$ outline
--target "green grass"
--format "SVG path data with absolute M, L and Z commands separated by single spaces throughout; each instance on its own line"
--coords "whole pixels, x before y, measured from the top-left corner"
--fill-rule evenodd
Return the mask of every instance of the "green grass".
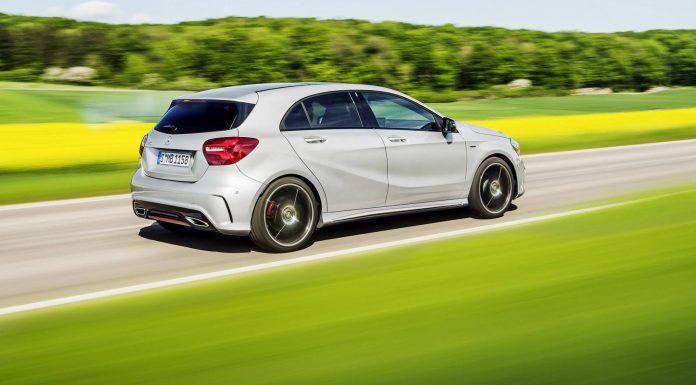
M 683 108 L 696 107 L 696 88 L 684 88 L 649 94 L 618 94 L 579 96 L 555 97 L 534 97 L 491 100 L 477 100 L 448 103 L 436 103 L 430 104 L 440 112 L 455 119 L 466 121 L 527 116 L 555 116 L 585 114 L 619 112 L 641 111 L 659 109 Z
M 0 318 L 0 374 L 3 384 L 155 384 L 447 384 L 688 384 L 696 377 L 696 191 L 639 204 L 480 235 L 251 274 L 228 279 Z
M 59 169 L 0 172 L 0 179 L 2 179 L 2 187 L 0 191 L 0 204 L 7 204 L 27 202 L 85 197 L 103 195 L 126 193 L 130 192 L 130 180 L 138 165 L 94 165 Z
M 78 85 L 54 83 L 38 82 L 29 82 L 7 81 L 0 81 L 0 89 L 17 89 L 21 90 L 32 89 L 45 89 L 66 90 L 89 91 L 99 90 L 108 91 L 140 91 L 134 89 L 97 86 L 92 86 Z
M 70 122 L 102 123 L 123 120 L 150 122 L 156 122 L 168 107 L 172 99 L 187 93 L 180 91 L 92 90 L 88 88 L 77 88 L 62 90 L 8 89 L 0 89 L 0 124 Z
M 18 89 L 18 83 L 0 83 L 0 124 L 16 123 L 67 122 L 82 122 L 97 123 L 118 120 L 129 120 L 149 122 L 157 121 L 172 99 L 187 93 L 186 91 L 158 91 L 120 90 L 86 87 L 31 84 L 23 89 Z M 696 88 L 683 88 L 658 93 L 641 95 L 623 94 L 561 97 L 534 97 L 491 100 L 475 100 L 450 103 L 431 103 L 432 106 L 448 116 L 465 121 L 498 118 L 540 115 L 565 115 L 675 108 L 696 107 Z M 41 90 L 42 87 L 56 88 L 56 90 Z

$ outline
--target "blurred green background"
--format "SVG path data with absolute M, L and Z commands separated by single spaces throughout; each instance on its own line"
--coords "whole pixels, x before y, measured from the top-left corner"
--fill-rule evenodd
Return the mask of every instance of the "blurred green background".
M 425 26 L 405 23 L 303 18 L 230 17 L 165 25 L 148 24 L 132 25 L 100 23 L 53 17 L 14 16 L 0 13 L 0 133 L 6 148 L 0 154 L 0 204 L 128 192 L 130 175 L 138 163 L 137 145 L 174 98 L 194 90 L 257 82 L 314 81 L 369 83 L 391 87 L 415 96 L 447 115 L 458 120 L 489 126 L 516 137 L 526 154 L 542 152 L 696 138 L 696 48 L 696 30 L 663 30 L 607 33 L 547 32 L 486 27 Z M 627 122 L 637 122 L 635 129 L 626 128 Z M 641 115 L 646 110 L 661 113 Z
M 452 101 L 461 96 L 540 94 L 565 94 L 572 89 L 588 87 L 609 87 L 615 90 L 646 90 L 656 85 L 669 86 L 696 86 L 696 30 L 601 33 L 564 32 L 553 33 L 485 27 L 426 26 L 395 22 L 374 23 L 357 20 L 328 20 L 281 18 L 249 18 L 231 17 L 170 25 L 113 25 L 56 18 L 21 17 L 0 14 L 0 80 L 69 82 L 153 89 L 197 89 L 248 83 L 294 81 L 320 81 L 369 83 L 401 89 L 431 102 Z M 521 90 L 499 86 L 520 78 L 531 80 L 533 86 Z M 91 70 L 68 70 L 75 67 L 86 67 Z

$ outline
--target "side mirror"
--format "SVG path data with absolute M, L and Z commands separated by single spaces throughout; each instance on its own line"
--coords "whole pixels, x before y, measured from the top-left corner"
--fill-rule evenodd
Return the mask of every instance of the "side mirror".
M 443 124 L 442 131 L 445 136 L 448 132 L 449 133 L 457 132 L 456 122 L 453 119 L 445 117 L 443 119 Z

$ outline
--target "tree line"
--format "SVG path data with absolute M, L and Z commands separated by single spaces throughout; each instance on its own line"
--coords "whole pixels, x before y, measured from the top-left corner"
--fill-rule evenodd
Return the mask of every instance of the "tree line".
M 679 86 L 696 85 L 696 30 L 656 30 L 644 32 L 592 33 L 572 32 L 546 32 L 486 27 L 427 26 L 395 22 L 371 22 L 356 20 L 325 20 L 289 18 L 249 18 L 233 17 L 168 25 L 115 25 L 58 18 L 25 17 L 0 14 L 0 80 L 33 81 L 44 79 L 48 68 L 90 67 L 94 76 L 84 81 L 95 84 L 147 88 L 199 88 L 261 82 L 310 81 L 334 81 L 378 84 L 407 91 L 424 90 L 435 92 L 482 89 L 521 78 L 530 79 L 536 87 L 553 90 L 589 87 L 610 87 L 616 90 L 642 90 L 656 85 Z

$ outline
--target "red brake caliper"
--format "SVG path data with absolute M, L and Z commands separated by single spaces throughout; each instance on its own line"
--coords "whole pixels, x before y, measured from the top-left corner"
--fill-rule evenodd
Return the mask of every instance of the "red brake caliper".
M 266 217 L 270 220 L 273 216 L 275 212 L 277 205 L 275 201 L 272 201 L 268 203 L 266 210 Z

